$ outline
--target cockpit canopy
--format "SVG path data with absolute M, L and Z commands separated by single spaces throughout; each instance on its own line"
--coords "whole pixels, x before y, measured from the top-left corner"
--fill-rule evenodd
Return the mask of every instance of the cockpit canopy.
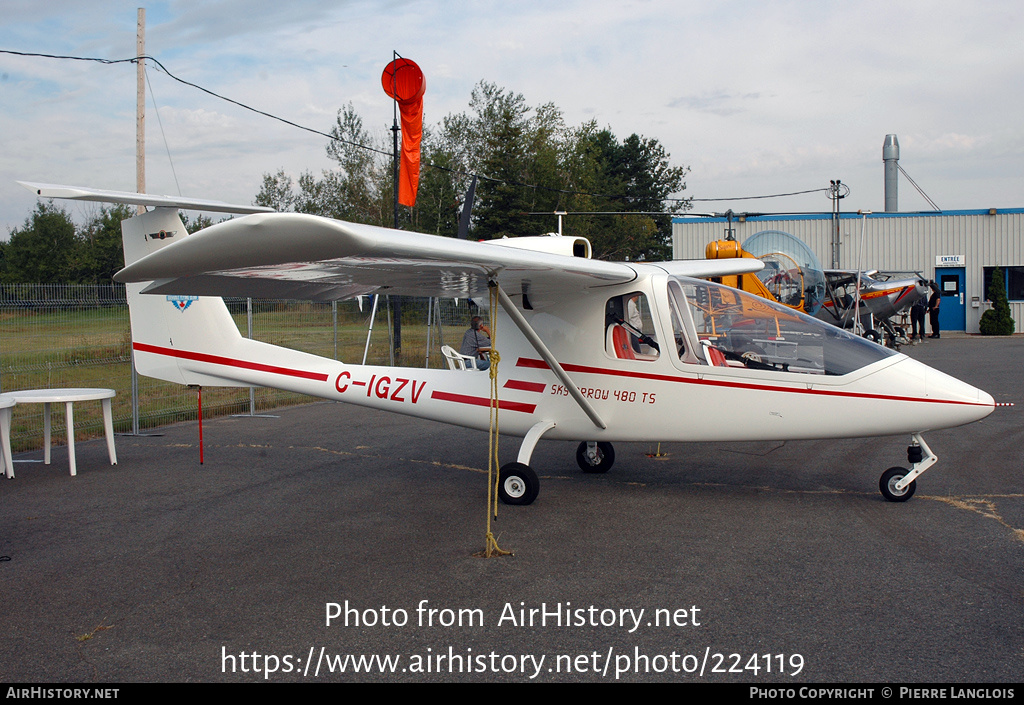
M 668 284 L 668 295 L 678 354 L 684 362 L 820 375 L 844 375 L 897 353 L 804 314 L 760 297 L 707 281 L 670 276 Z

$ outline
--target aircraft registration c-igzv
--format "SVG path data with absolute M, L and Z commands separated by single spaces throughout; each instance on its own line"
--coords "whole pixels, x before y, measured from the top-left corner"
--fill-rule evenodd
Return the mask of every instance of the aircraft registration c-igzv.
M 966 424 L 986 417 L 996 406 L 991 395 L 912 359 L 786 307 L 700 278 L 756 272 L 763 264 L 755 259 L 691 260 L 650 263 L 616 263 L 590 259 L 590 244 L 582 238 L 547 236 L 474 242 L 222 203 L 39 184 L 23 184 L 41 196 L 145 205 L 154 209 L 122 222 L 126 267 L 114 277 L 127 285 L 135 363 L 139 374 L 188 385 L 273 387 L 486 431 L 492 406 L 488 373 L 349 364 L 241 337 L 220 295 L 322 301 L 382 293 L 415 296 L 485 298 L 496 288 L 500 326 L 498 380 L 501 433 L 524 438 L 516 461 L 500 468 L 499 495 L 508 504 L 530 504 L 538 496 L 539 480 L 529 461 L 540 438 L 580 441 L 576 458 L 583 471 L 604 472 L 612 466 L 614 441 L 740 441 L 845 438 L 911 433 L 907 468 L 892 467 L 883 474 L 878 487 L 888 501 L 906 501 L 915 492 L 916 478 L 938 460 L 922 438 L 923 431 Z M 251 214 L 187 235 L 178 208 Z

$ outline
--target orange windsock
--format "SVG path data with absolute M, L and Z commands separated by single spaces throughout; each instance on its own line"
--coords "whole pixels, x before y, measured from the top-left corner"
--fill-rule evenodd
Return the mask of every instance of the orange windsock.
M 399 192 L 399 203 L 410 207 L 414 206 L 418 187 L 420 164 L 420 148 L 422 133 L 423 97 L 425 90 L 425 79 L 421 70 L 416 63 L 409 59 L 399 58 L 388 64 L 382 75 L 382 84 L 387 95 L 397 101 L 401 118 L 402 142 L 400 161 Z

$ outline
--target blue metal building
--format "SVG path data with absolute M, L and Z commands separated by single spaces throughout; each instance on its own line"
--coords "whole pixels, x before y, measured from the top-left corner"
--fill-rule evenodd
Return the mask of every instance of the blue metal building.
M 990 307 L 987 291 L 993 269 L 1002 267 L 1012 314 L 1019 333 L 1024 331 L 1024 208 L 882 213 L 841 213 L 837 221 L 831 214 L 751 216 L 734 216 L 730 222 L 724 217 L 677 217 L 673 219 L 673 257 L 677 259 L 703 258 L 706 243 L 725 237 L 727 228 L 741 244 L 752 235 L 765 230 L 782 230 L 802 240 L 813 250 L 825 268 L 917 272 L 938 283 L 943 297 L 940 309 L 942 330 L 977 333 L 981 314 Z

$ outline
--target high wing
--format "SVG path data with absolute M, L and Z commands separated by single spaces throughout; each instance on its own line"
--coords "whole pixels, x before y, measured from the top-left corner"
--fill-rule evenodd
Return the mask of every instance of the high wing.
M 824 271 L 826 278 L 831 285 L 836 287 L 856 282 L 858 274 L 863 278 L 870 278 L 877 274 L 877 270 L 864 270 L 862 271 L 852 270 L 829 269 Z
M 281 213 L 251 216 L 217 224 L 152 253 L 119 272 L 115 278 L 123 282 L 153 281 L 145 293 L 255 296 L 259 297 L 328 300 L 375 293 L 421 296 L 472 297 L 486 295 L 488 279 L 496 279 L 510 295 L 525 292 L 532 300 L 563 292 L 632 281 L 637 273 L 627 265 L 544 253 L 334 220 L 305 214 Z
M 636 269 L 630 263 L 617 263 L 532 250 L 516 240 L 475 242 L 346 222 L 306 214 L 276 213 L 253 215 L 220 223 L 169 245 L 133 263 L 114 276 L 120 282 L 154 282 L 144 289 L 144 293 L 243 296 L 329 300 L 378 293 L 418 296 L 481 297 L 486 293 L 488 280 L 496 280 L 509 295 L 524 295 L 532 305 L 541 305 L 565 295 L 596 287 L 628 283 L 638 278 Z M 668 272 L 712 277 L 741 268 L 749 272 L 759 261 L 702 261 L 657 263 Z

